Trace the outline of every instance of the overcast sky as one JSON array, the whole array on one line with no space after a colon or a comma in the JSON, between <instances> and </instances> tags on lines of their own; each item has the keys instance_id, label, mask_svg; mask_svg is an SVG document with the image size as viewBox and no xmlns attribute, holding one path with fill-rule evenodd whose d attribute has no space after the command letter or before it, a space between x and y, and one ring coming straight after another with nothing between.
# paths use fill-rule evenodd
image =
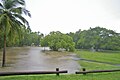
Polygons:
<instances>
[{"instance_id":1,"label":"overcast sky","mask_svg":"<svg viewBox=\"0 0 120 80\"><path fill-rule=\"evenodd\" d=\"M26 8L31 12L32 18L27 18L30 24L32 31L39 31L42 33L47 34L52 31L60 31L63 33L75 32L79 30L79 29L86 30L84 29L89 29L90 27L94 27L98 26L108 28L106 29L111 29L117 32L120 32L120 0L26 0Z\"/></svg>"}]
</instances>

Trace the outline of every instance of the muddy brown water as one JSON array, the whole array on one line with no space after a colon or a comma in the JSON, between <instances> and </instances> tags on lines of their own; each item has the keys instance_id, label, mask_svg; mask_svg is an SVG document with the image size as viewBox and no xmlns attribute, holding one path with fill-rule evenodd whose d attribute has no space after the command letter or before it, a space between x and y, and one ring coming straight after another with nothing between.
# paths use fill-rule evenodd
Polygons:
<instances>
[{"instance_id":1,"label":"muddy brown water","mask_svg":"<svg viewBox=\"0 0 120 80\"><path fill-rule=\"evenodd\" d=\"M80 67L80 66L77 61L72 58L76 58L76 55L73 53L48 53L50 52L44 53L42 52L43 48L39 47L13 47L11 48L7 48L6 55L6 67L0 67L0 71L0 72L5 71L39 71L37 70L42 71L52 71L56 69L56 68L60 68L60 70L68 70L69 73L76 73L74 72L79 71ZM1 66L2 55L2 51L0 51L0 66Z\"/></svg>"}]
</instances>

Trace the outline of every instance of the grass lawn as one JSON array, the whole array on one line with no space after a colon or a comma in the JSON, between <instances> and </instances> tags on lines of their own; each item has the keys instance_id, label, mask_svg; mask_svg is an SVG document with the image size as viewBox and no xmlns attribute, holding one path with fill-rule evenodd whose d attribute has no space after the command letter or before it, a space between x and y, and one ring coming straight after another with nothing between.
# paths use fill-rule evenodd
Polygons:
<instances>
[{"instance_id":1,"label":"grass lawn","mask_svg":"<svg viewBox=\"0 0 120 80\"><path fill-rule=\"evenodd\" d=\"M83 61L79 61L80 65L84 68L86 68L86 70L107 70L116 69L120 69L120 66L116 66L108 64L100 63L93 62Z\"/></svg>"},{"instance_id":2,"label":"grass lawn","mask_svg":"<svg viewBox=\"0 0 120 80\"><path fill-rule=\"evenodd\" d=\"M12 76L0 77L0 80L119 80L120 78L120 73L118 72L113 73L115 72L111 73L107 73L93 74L84 75L78 74L74 75L76 74L70 75L62 75L58 76L52 75L37 75L33 76L35 75L23 76Z\"/></svg>"},{"instance_id":3,"label":"grass lawn","mask_svg":"<svg viewBox=\"0 0 120 80\"><path fill-rule=\"evenodd\" d=\"M120 64L120 52L115 53L117 52L109 52L111 53L105 52L95 52L87 51L79 50L81 51L76 51L77 55L81 58L88 59L89 60L93 60L97 61L110 63L115 64Z\"/></svg>"}]
</instances>

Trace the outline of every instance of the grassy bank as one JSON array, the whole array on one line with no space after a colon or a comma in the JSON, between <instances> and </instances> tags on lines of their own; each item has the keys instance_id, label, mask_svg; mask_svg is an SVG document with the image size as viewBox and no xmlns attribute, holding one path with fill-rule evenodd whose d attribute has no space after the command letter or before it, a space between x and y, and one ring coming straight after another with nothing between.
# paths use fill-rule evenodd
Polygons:
<instances>
[{"instance_id":1,"label":"grassy bank","mask_svg":"<svg viewBox=\"0 0 120 80\"><path fill-rule=\"evenodd\" d=\"M84 68L86 68L86 70L103 70L116 69L120 69L120 66L116 66L108 64L100 63L93 62L83 61L79 61L80 65Z\"/></svg>"},{"instance_id":2,"label":"grassy bank","mask_svg":"<svg viewBox=\"0 0 120 80\"><path fill-rule=\"evenodd\" d=\"M78 50L80 51L76 51L77 55L81 58L87 59L90 60L95 60L96 61L109 63L114 64L120 64L120 52L110 52L112 53L104 52L96 52L88 51Z\"/></svg>"},{"instance_id":3,"label":"grassy bank","mask_svg":"<svg viewBox=\"0 0 120 80\"><path fill-rule=\"evenodd\" d=\"M118 51L117 53L113 52L110 53L106 52L95 52L87 51L79 50L81 51L76 51L76 52L78 56L78 57L83 58L89 60L97 61L96 62L81 60L79 60L80 65L88 70L99 70L114 69L120 69L120 66L116 66L116 64L120 64L120 54ZM109 63L111 64L108 64ZM112 64L114 65L111 65Z\"/></svg>"}]
</instances>

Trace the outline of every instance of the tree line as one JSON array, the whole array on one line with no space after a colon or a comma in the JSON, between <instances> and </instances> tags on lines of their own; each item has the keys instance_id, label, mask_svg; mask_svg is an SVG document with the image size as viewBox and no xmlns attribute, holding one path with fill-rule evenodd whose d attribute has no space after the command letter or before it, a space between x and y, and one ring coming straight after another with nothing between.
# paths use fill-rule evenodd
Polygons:
<instances>
[{"instance_id":1,"label":"tree line","mask_svg":"<svg viewBox=\"0 0 120 80\"><path fill-rule=\"evenodd\" d=\"M73 33L74 32L72 32L65 34L61 33L60 31L56 31L55 33L55 31L51 32L47 35L43 35L45 34L38 32L40 31L36 32L31 32L31 30L29 29L23 28L22 30L22 34L20 39L19 36L20 35L16 35L15 39L11 41L8 35L6 42L7 43L7 47L9 47L13 46L11 47L22 46L20 47L25 46L35 46L50 47L51 50L58 51L60 49L65 49L67 51L74 51L76 49L93 49L97 51L100 50L120 50L120 33L115 32L115 31L100 27L96 27L94 28L89 28L91 29L81 31L81 29L80 29L77 31ZM3 43L4 41L2 33L0 33L0 47L2 48L4 44Z\"/></svg>"},{"instance_id":2,"label":"tree line","mask_svg":"<svg viewBox=\"0 0 120 80\"><path fill-rule=\"evenodd\" d=\"M98 26L98 27L87 29L89 30L84 30L82 31L80 30L74 33L71 32L66 35L68 35L72 37L74 42L75 42L75 47L78 49L93 49L97 51L100 50L120 50L120 33L115 32L115 31L104 28Z\"/></svg>"},{"instance_id":3,"label":"tree line","mask_svg":"<svg viewBox=\"0 0 120 80\"><path fill-rule=\"evenodd\" d=\"M45 35L39 32L40 31L36 32L32 32L32 31L28 29L24 29L23 28L21 37L18 37L21 35L13 35L17 37L14 38L14 40L11 40L9 37L8 35L6 41L6 46L9 47L16 47L29 46L40 46L40 39ZM3 44L4 40L3 38L4 38L2 34L0 32L0 48L3 48L4 42Z\"/></svg>"},{"instance_id":4,"label":"tree line","mask_svg":"<svg viewBox=\"0 0 120 80\"><path fill-rule=\"evenodd\" d=\"M102 50L120 50L120 33L115 32L115 31L104 28L98 26L98 27L87 29L89 30L85 30L81 31L81 29L75 32L76 33L71 32L66 34L64 34L60 32L59 31L55 32L54 31L49 34L42 39L41 42L41 46L48 46L53 50L58 50L59 48L63 48L70 51L74 51L76 49L74 48L79 49L92 49L97 51Z\"/></svg>"}]
</instances>

